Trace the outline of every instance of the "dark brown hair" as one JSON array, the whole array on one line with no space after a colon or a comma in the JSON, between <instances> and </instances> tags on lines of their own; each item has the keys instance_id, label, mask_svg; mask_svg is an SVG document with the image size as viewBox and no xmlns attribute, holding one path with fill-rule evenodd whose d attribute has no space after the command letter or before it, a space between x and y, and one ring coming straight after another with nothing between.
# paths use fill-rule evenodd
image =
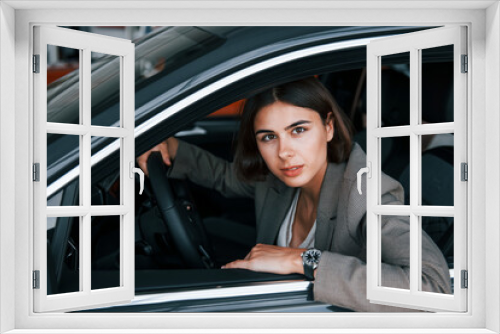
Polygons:
<instances>
[{"instance_id":1,"label":"dark brown hair","mask_svg":"<svg viewBox=\"0 0 500 334\"><path fill-rule=\"evenodd\" d=\"M254 121L257 114L261 109L278 101L300 107L312 109L319 114L324 124L326 124L328 116L332 112L334 128L334 137L327 145L327 161L338 163L347 160L351 152L353 129L350 121L343 111L339 108L333 97L325 87L314 77L291 82L268 89L255 95L247 100L243 108L235 159L235 164L238 176L244 180L261 180L270 172L259 152L254 131Z\"/></svg>"}]
</instances>

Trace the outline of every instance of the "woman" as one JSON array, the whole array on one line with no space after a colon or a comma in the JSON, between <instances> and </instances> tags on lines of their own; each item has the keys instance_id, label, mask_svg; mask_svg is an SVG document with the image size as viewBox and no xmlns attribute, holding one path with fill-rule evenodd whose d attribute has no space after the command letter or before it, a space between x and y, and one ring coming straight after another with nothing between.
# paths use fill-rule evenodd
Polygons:
<instances>
[{"instance_id":1,"label":"woman","mask_svg":"<svg viewBox=\"0 0 500 334\"><path fill-rule=\"evenodd\" d=\"M366 156L357 144L352 145L352 132L348 121L330 94L316 78L309 78L269 89L249 99L244 106L235 162L231 164L189 144L170 138L137 159L140 166L145 171L147 158L151 151L160 151L167 165L172 165L168 177L188 178L195 183L218 190L226 196L246 196L255 198L257 225L257 244L245 258L223 265L225 269L238 268L282 274L301 273L314 280L314 296L316 300L359 311L400 311L405 309L372 304L366 298L366 197L357 193L356 176L359 169L366 166ZM409 221L400 217L385 217L382 223L382 286L409 289ZM450 280L447 265L440 251L427 235L423 232L422 249L422 287L424 291L450 293ZM400 183L383 174L382 187L382 204L403 204L403 190Z\"/></svg>"}]
</instances>

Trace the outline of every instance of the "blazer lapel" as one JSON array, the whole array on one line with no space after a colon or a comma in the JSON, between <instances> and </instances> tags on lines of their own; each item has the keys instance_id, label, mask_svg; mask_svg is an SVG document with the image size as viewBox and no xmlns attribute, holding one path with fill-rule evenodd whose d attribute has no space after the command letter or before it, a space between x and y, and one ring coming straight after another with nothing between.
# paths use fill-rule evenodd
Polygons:
<instances>
[{"instance_id":1,"label":"blazer lapel","mask_svg":"<svg viewBox=\"0 0 500 334\"><path fill-rule=\"evenodd\" d=\"M317 212L317 217L315 239L315 247L322 250L329 249L332 243L339 198L346 163L339 164L329 163L323 180ZM260 225L258 229L257 242L265 244L275 244L279 229L289 209L295 193L297 189L288 187L283 183L277 179L275 179L267 194L265 202L265 209L262 214L262 218L258 224Z\"/></svg>"},{"instance_id":2,"label":"blazer lapel","mask_svg":"<svg viewBox=\"0 0 500 334\"><path fill-rule=\"evenodd\" d=\"M339 197L341 189L343 177L346 165L345 163L337 164L333 163L329 163L324 178L321 189L317 215L315 239L315 248L322 250L326 250L331 249L331 245L336 224L336 220Z\"/></svg>"},{"instance_id":3,"label":"blazer lapel","mask_svg":"<svg viewBox=\"0 0 500 334\"><path fill-rule=\"evenodd\" d=\"M279 229L290 207L296 188L292 188L288 187L280 181L276 179L273 186L270 189L267 196L265 205L266 209L263 214L260 224L262 224L261 228L258 228L257 242L265 244L275 244Z\"/></svg>"}]
</instances>

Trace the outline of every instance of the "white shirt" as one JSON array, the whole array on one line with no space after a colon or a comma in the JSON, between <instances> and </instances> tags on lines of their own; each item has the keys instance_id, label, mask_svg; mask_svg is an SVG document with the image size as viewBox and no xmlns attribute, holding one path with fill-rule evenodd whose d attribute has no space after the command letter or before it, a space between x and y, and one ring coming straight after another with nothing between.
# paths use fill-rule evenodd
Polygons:
<instances>
[{"instance_id":1,"label":"white shirt","mask_svg":"<svg viewBox=\"0 0 500 334\"><path fill-rule=\"evenodd\" d=\"M283 247L290 247L290 243L292 238L292 228L295 216L297 205L298 200L300 193L300 187L296 193L293 200L289 210L282 223L279 232L277 241L277 245ZM297 248L313 248L315 240L316 219L309 233L305 239Z\"/></svg>"}]
</instances>

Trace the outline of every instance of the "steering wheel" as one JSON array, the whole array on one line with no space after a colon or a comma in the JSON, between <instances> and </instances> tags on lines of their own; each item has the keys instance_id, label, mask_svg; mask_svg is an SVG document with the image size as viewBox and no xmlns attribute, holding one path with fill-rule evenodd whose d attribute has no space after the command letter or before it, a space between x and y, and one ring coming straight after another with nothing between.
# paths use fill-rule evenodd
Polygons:
<instances>
[{"instance_id":1,"label":"steering wheel","mask_svg":"<svg viewBox=\"0 0 500 334\"><path fill-rule=\"evenodd\" d=\"M159 211L174 244L185 264L191 268L214 268L213 253L201 221L192 204L187 204L181 200L177 199L173 192L171 183L167 176L167 167L163 162L160 152L152 152L148 158L147 165L152 190L156 199Z\"/></svg>"}]
</instances>

